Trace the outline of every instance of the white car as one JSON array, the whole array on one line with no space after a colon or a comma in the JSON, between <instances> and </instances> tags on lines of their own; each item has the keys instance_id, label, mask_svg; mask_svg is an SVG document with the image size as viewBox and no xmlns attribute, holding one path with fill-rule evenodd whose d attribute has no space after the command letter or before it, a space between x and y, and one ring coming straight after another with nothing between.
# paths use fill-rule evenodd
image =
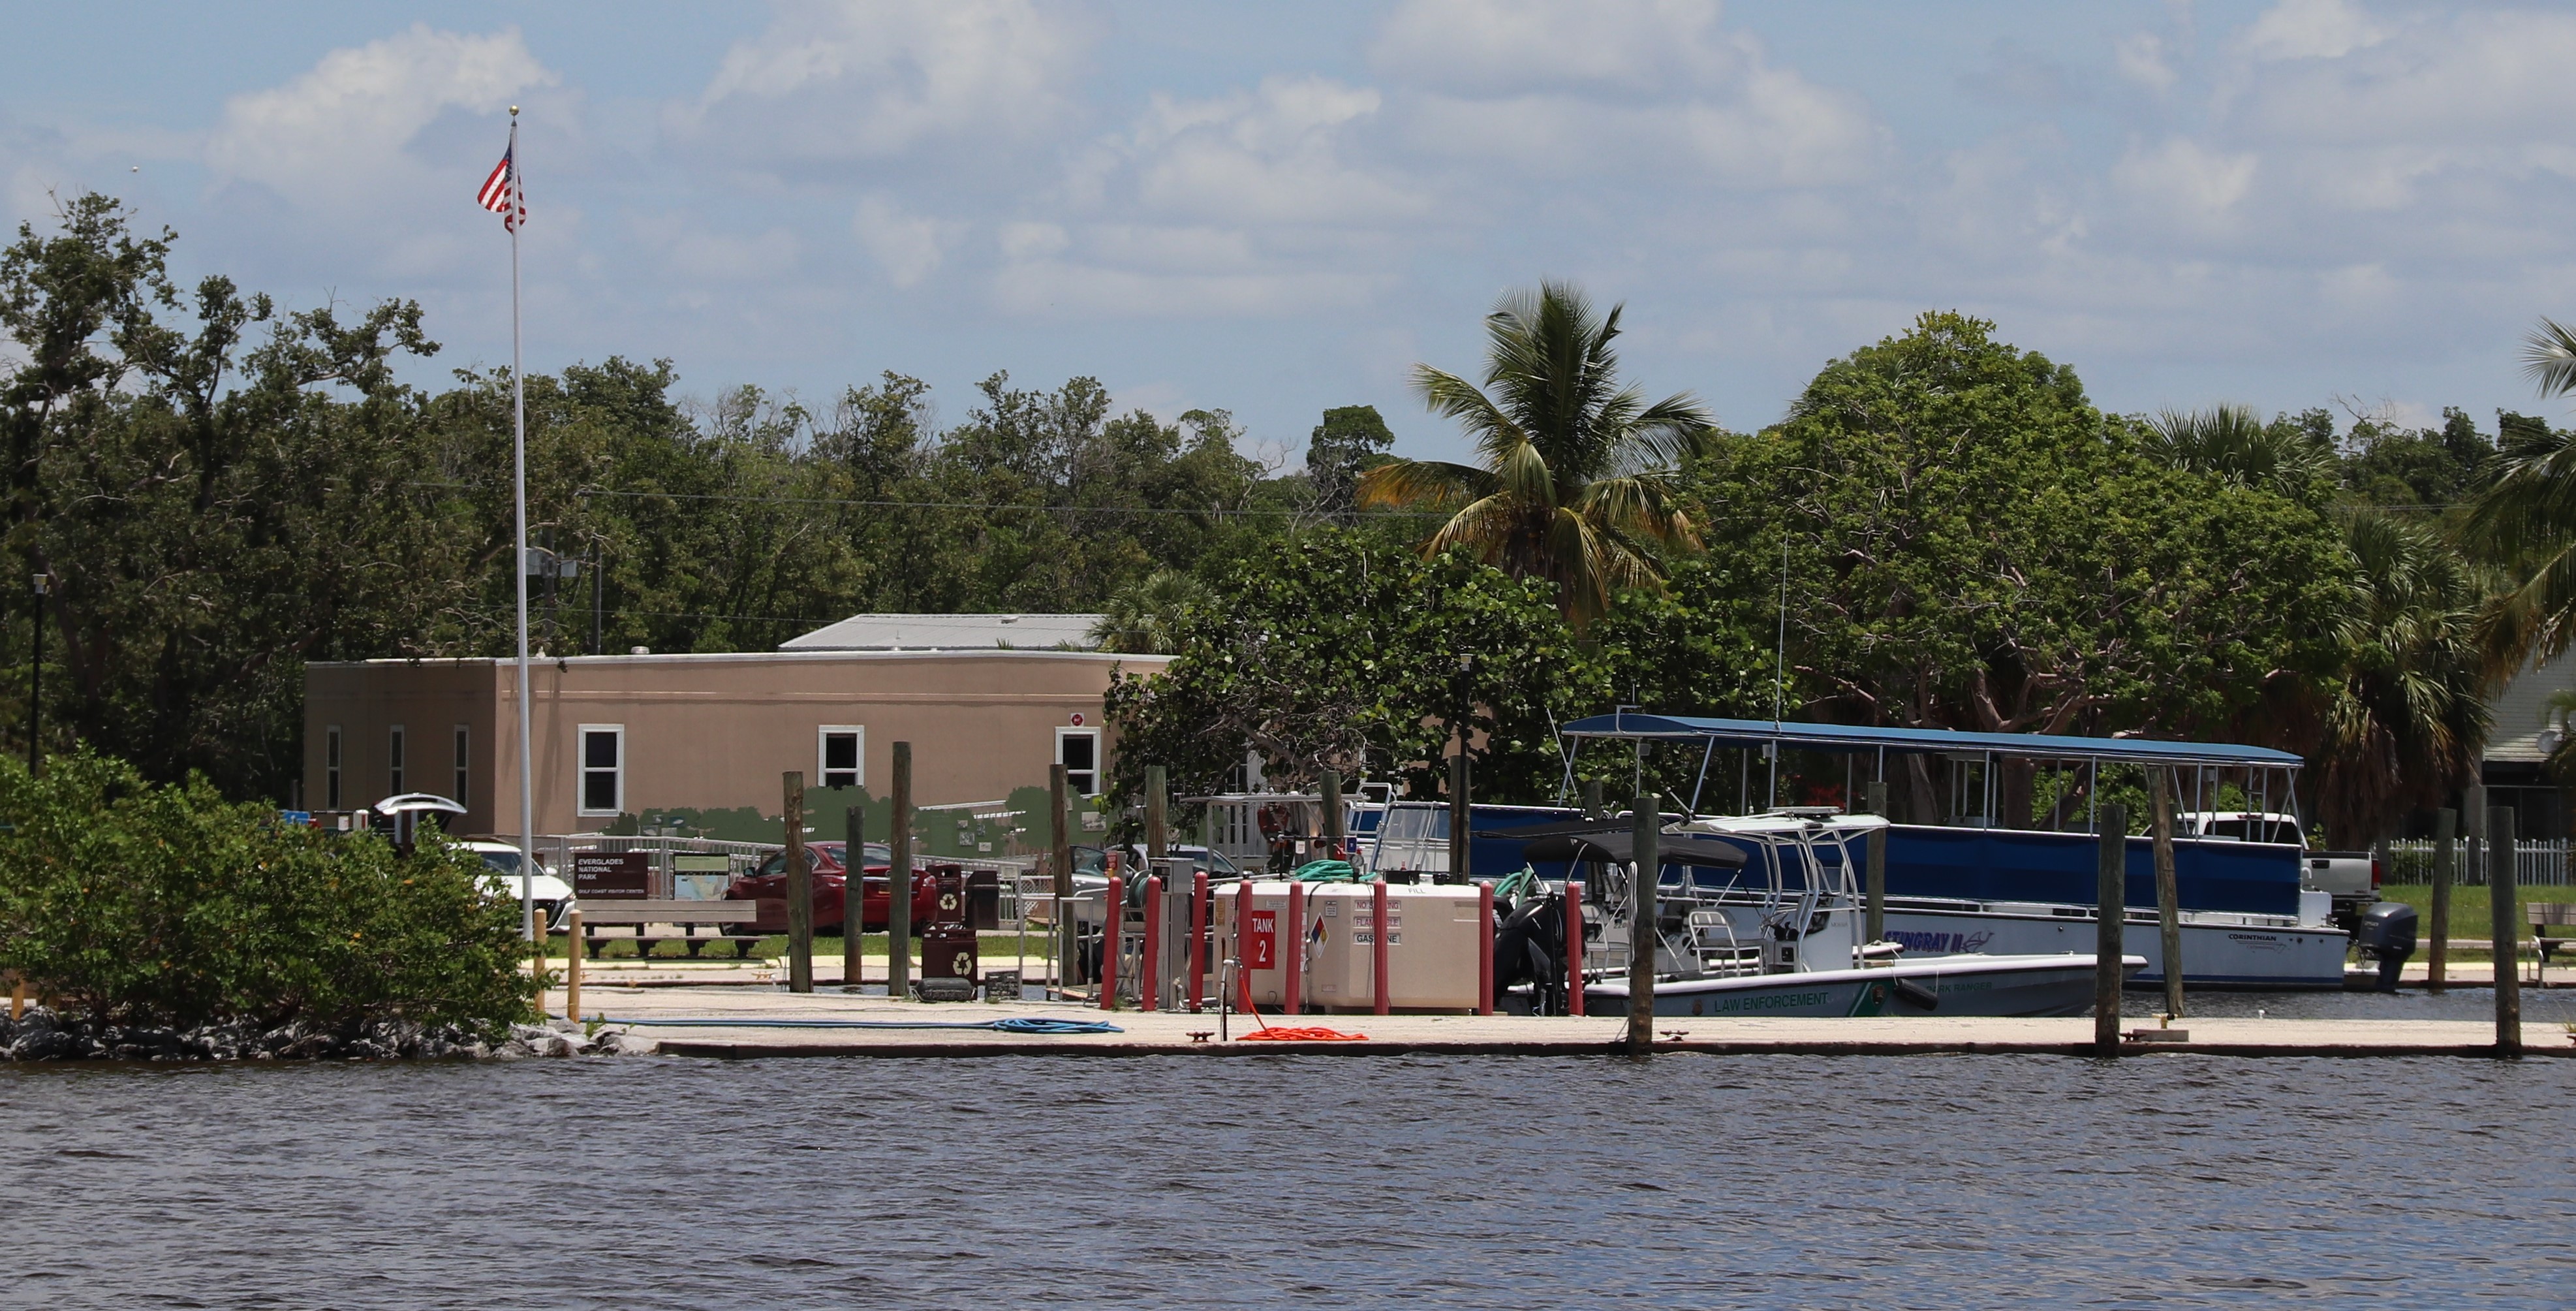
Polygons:
<instances>
[{"instance_id":1,"label":"white car","mask_svg":"<svg viewBox=\"0 0 2576 1311\"><path fill-rule=\"evenodd\" d=\"M521 853L515 845L488 841L465 841L458 844L481 858L491 871L486 877L485 886L495 896L515 902L521 899ZM540 859L529 892L540 915L550 924L572 895L570 887L548 871Z\"/></svg>"}]
</instances>

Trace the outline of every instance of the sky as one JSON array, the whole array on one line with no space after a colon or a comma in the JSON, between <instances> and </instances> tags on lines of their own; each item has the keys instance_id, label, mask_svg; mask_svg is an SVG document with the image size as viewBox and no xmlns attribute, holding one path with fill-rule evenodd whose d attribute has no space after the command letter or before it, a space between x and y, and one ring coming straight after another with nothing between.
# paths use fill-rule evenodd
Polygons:
<instances>
[{"instance_id":1,"label":"sky","mask_svg":"<svg viewBox=\"0 0 2576 1311\"><path fill-rule=\"evenodd\" d=\"M416 298L443 350L413 380L510 360L509 240L473 199L521 105L526 365L537 372L615 355L673 361L690 396L750 384L820 405L890 369L926 380L952 423L996 369L1026 387L1096 376L1126 408L1231 410L1253 454L1292 460L1325 407L1375 404L1409 456L1454 458L1464 446L1407 388L1415 363L1473 372L1485 313L1502 293L1557 277L1624 309L1623 363L1650 395L1695 391L1732 430L1774 423L1820 366L1940 308L1991 318L2003 338L2075 367L2098 405L2128 413L2229 402L2436 423L2442 406L2555 414L2519 372L2520 341L2542 315L2576 318L2576 7L2293 0L2269 4L1638 0L1248 4L999 0L710 6L656 3L17 4L0 65L0 219L46 225L57 197L99 189L182 235L174 265L188 279L219 271L290 306Z\"/></svg>"}]
</instances>

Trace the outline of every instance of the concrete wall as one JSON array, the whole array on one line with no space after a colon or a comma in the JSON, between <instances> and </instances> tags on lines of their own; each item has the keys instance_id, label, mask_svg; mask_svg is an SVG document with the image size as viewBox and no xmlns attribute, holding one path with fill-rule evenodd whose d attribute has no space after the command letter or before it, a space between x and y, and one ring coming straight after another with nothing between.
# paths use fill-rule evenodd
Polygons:
<instances>
[{"instance_id":1,"label":"concrete wall","mask_svg":"<svg viewBox=\"0 0 2576 1311\"><path fill-rule=\"evenodd\" d=\"M624 728L623 814L638 815L662 808L778 810L782 771L801 770L817 786L819 728L850 725L864 730L862 787L879 798L890 790L892 743L913 743L915 801L922 806L996 800L1046 780L1058 733L1080 714L1085 728L1102 729L1102 766L1115 746L1102 723L1102 699L1113 668L1157 669L1166 659L1081 652L963 651L610 656L549 659L531 664L537 830L558 833L604 829L615 817L577 814L579 731L586 724ZM450 786L453 726L468 724L472 741L465 832L492 833L516 830L515 667L510 661L480 660L317 663L307 669L306 798L314 808L325 805L326 729L343 730L343 806L367 805L387 794L389 727L406 727L408 790L446 793Z\"/></svg>"}]
</instances>

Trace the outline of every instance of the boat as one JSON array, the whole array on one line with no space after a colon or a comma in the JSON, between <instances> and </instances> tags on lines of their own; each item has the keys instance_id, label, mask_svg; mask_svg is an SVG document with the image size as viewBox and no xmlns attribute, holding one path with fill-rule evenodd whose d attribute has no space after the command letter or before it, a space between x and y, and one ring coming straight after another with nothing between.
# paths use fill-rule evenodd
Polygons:
<instances>
[{"instance_id":1,"label":"boat","mask_svg":"<svg viewBox=\"0 0 2576 1311\"><path fill-rule=\"evenodd\" d=\"M1952 761L1952 778L1981 780L1953 794L1953 822L1885 825L1885 938L1911 955L1977 953L2022 955L2091 947L2095 939L2098 838L2089 832L1997 827L1996 763L2018 757L2093 779L2105 767L2168 767L2189 780L2186 810L2208 807L2222 778L2268 812L2275 794L2295 812L2298 756L2243 745L1688 717L1621 711L1571 722L1561 730L1569 740L1600 738L1684 746L1700 758L1702 780L1721 745L1745 753L1738 779L1751 777L1754 751L1773 761L1787 749L1837 754L1884 780L1890 756L1925 755ZM2247 841L2223 835L2177 835L2173 841L2184 982L2192 988L2268 990L2340 989L2351 936L2335 922L2331 894L2307 885L2308 853L2293 843ZM2162 987L2165 964L2157 922L2153 843L2143 836L2126 841L2124 949L2147 959L2130 986Z\"/></svg>"},{"instance_id":2,"label":"boat","mask_svg":"<svg viewBox=\"0 0 2576 1311\"><path fill-rule=\"evenodd\" d=\"M1688 820L1662 829L1656 862L1666 876L1650 884L1637 876L1632 822L1577 820L1492 832L1490 837L1522 839L1530 858L1589 867L1581 976L1585 1012L1612 1013L1627 1007L1630 927L1638 913L1655 917L1654 1013L1660 1016L2064 1016L2087 1012L2095 997L2097 954L2073 951L2023 955L1976 953L1905 959L1887 944L1862 941L1863 907L1849 844L1886 828L1885 819L1806 810ZM1511 931L1516 922L1563 925L1564 888L1529 879L1512 893L1497 948L1497 978L1520 965ZM1553 953L1540 943L1531 977L1506 988L1506 1008L1529 1013L1563 1010L1547 971L1561 967L1564 931L1557 928ZM2148 964L2141 956L2123 955L2123 974L2133 975Z\"/></svg>"}]
</instances>

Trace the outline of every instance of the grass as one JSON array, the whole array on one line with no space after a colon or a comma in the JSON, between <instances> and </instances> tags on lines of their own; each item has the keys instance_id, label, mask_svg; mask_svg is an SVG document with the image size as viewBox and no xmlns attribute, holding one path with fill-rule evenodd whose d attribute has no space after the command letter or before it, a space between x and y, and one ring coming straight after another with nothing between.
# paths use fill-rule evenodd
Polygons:
<instances>
[{"instance_id":1,"label":"grass","mask_svg":"<svg viewBox=\"0 0 2576 1311\"><path fill-rule=\"evenodd\" d=\"M2450 936L2454 938L2486 939L2492 935L2489 889L2483 886L2453 886L2450 897ZM2429 939L2431 928L2431 889L2429 884L2391 884L2378 889L2382 900L2400 901L2415 906L2419 913L2419 934ZM2541 886L2516 889L2517 902L2576 902L2576 886ZM2530 926L2517 918L2517 941L2530 942Z\"/></svg>"}]
</instances>

